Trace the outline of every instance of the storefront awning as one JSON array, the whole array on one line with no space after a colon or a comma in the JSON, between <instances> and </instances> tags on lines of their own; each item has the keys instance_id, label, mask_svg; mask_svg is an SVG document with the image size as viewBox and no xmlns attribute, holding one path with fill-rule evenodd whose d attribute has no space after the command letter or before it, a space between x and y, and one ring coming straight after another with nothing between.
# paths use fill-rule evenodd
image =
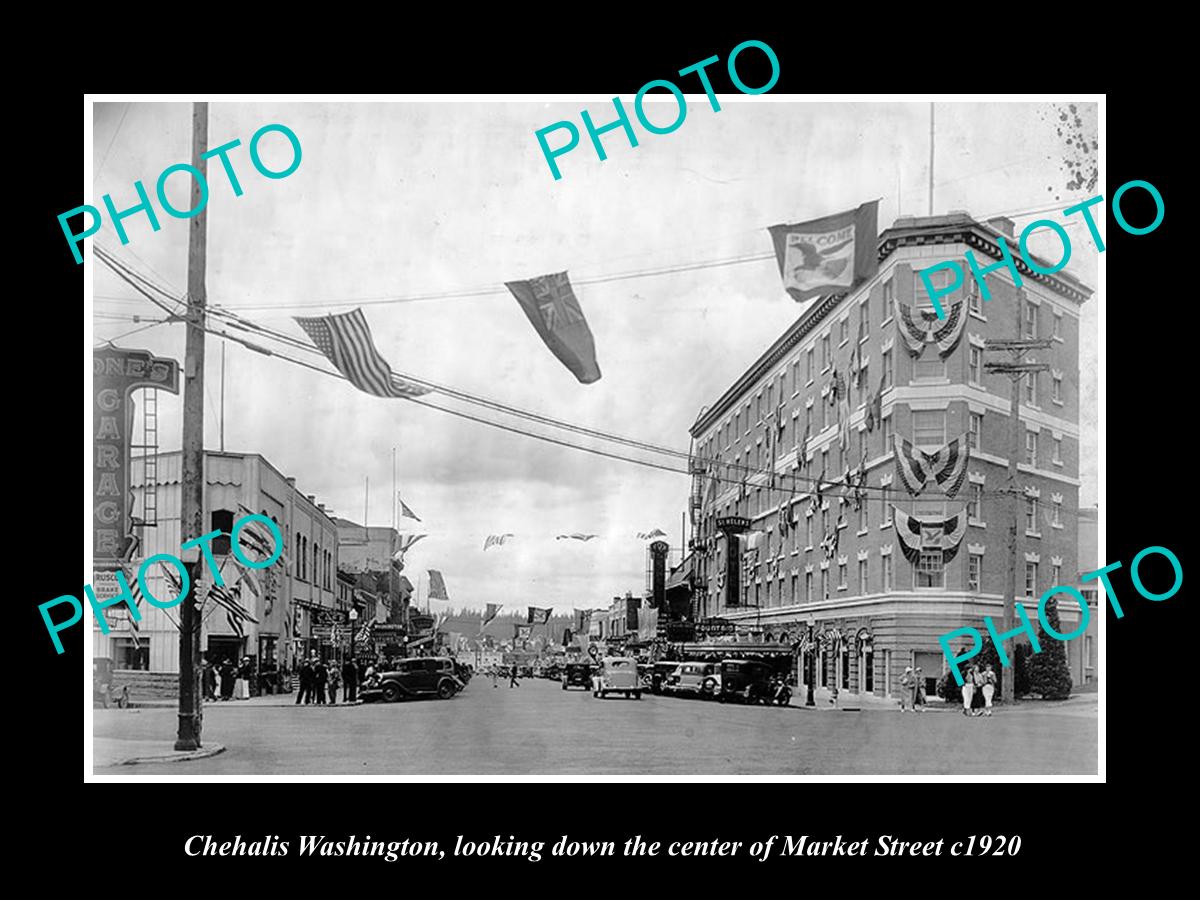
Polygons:
<instances>
[{"instance_id":1,"label":"storefront awning","mask_svg":"<svg viewBox=\"0 0 1200 900\"><path fill-rule=\"evenodd\" d=\"M792 655L792 648L790 644L783 644L772 642L703 642L681 644L681 652L685 654L712 655L720 655L725 658L736 658L746 655Z\"/></svg>"}]
</instances>

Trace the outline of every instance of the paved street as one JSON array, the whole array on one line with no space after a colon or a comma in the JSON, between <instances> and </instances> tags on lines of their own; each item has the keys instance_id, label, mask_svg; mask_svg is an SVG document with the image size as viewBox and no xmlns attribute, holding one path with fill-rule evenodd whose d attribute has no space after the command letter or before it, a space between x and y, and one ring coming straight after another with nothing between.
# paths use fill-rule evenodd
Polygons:
<instances>
[{"instance_id":1,"label":"paved street","mask_svg":"<svg viewBox=\"0 0 1200 900\"><path fill-rule=\"evenodd\" d=\"M699 774L1095 774L1097 757L1096 695L1061 704L1025 704L987 718L968 719L949 709L917 714L875 708L859 712L731 705L648 695L640 701L612 698L598 700L581 690L562 691L557 682L530 679L514 690L477 676L462 694L448 701L427 700L342 707L295 707L293 695L205 705L205 738L228 748L219 756L188 762L99 768L97 774L233 775L544 774L682 775ZM177 720L173 708L95 711L95 737L146 740L172 738Z\"/></svg>"}]
</instances>

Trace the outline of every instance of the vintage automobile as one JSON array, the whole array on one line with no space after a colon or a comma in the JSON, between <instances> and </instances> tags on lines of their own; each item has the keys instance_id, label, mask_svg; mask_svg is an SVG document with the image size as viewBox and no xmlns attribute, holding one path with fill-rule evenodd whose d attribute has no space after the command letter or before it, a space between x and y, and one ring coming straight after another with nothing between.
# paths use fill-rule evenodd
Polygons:
<instances>
[{"instance_id":1,"label":"vintage automobile","mask_svg":"<svg viewBox=\"0 0 1200 900\"><path fill-rule=\"evenodd\" d=\"M666 693L699 696L705 699L712 699L720 694L721 686L721 672L717 663L692 661L677 664L675 669L666 678L661 689Z\"/></svg>"},{"instance_id":2,"label":"vintage automobile","mask_svg":"<svg viewBox=\"0 0 1200 900\"><path fill-rule=\"evenodd\" d=\"M647 665L642 673L643 687L654 694L663 694L664 686L669 676L676 671L680 664L678 661L665 662L661 661Z\"/></svg>"},{"instance_id":3,"label":"vintage automobile","mask_svg":"<svg viewBox=\"0 0 1200 900\"><path fill-rule=\"evenodd\" d=\"M718 698L722 703L731 700L750 703L760 702L771 703L774 695L772 680L775 673L773 667L765 662L755 660L727 659L720 663L720 686Z\"/></svg>"},{"instance_id":4,"label":"vintage automobile","mask_svg":"<svg viewBox=\"0 0 1200 900\"><path fill-rule=\"evenodd\" d=\"M610 693L622 693L628 698L641 699L642 687L638 672L636 660L628 657L604 657L592 679L593 697L604 698Z\"/></svg>"},{"instance_id":5,"label":"vintage automobile","mask_svg":"<svg viewBox=\"0 0 1200 900\"><path fill-rule=\"evenodd\" d=\"M591 687L593 673L596 667L591 662L572 662L565 665L561 680L562 690L566 690L570 687L577 686L587 689Z\"/></svg>"},{"instance_id":6,"label":"vintage automobile","mask_svg":"<svg viewBox=\"0 0 1200 900\"><path fill-rule=\"evenodd\" d=\"M364 702L379 700L391 702L423 696L433 696L447 700L466 686L456 673L455 661L449 658L437 657L417 657L397 660L392 670L377 673L360 689L360 696Z\"/></svg>"},{"instance_id":7,"label":"vintage automobile","mask_svg":"<svg viewBox=\"0 0 1200 900\"><path fill-rule=\"evenodd\" d=\"M113 660L109 658L93 658L93 702L97 702L107 709L113 704L122 709L129 707L129 696L128 685L118 688L113 684L114 670Z\"/></svg>"},{"instance_id":8,"label":"vintage automobile","mask_svg":"<svg viewBox=\"0 0 1200 900\"><path fill-rule=\"evenodd\" d=\"M462 682L464 686L470 681L474 672L472 667L468 664L462 663L455 659L453 661L455 674L458 679Z\"/></svg>"}]
</instances>

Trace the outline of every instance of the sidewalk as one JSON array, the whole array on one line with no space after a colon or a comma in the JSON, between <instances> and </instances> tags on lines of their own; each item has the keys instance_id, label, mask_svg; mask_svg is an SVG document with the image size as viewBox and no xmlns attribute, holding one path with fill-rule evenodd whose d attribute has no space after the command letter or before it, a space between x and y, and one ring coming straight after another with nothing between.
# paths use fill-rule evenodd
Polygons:
<instances>
[{"instance_id":1,"label":"sidewalk","mask_svg":"<svg viewBox=\"0 0 1200 900\"><path fill-rule=\"evenodd\" d=\"M833 695L828 688L814 688L814 707L805 706L807 698L807 688L802 683L794 689L790 705L808 711L848 712L871 711L899 711L899 700L896 696L889 698L869 693L855 693L845 690L839 691L836 705L830 701ZM926 706L926 710L942 710L946 705L937 697L929 698Z\"/></svg>"},{"instance_id":2,"label":"sidewalk","mask_svg":"<svg viewBox=\"0 0 1200 900\"><path fill-rule=\"evenodd\" d=\"M174 751L172 740L130 740L98 737L93 739L93 768L146 763L179 762L208 758L223 752L226 748L219 743L209 742L196 751Z\"/></svg>"}]
</instances>

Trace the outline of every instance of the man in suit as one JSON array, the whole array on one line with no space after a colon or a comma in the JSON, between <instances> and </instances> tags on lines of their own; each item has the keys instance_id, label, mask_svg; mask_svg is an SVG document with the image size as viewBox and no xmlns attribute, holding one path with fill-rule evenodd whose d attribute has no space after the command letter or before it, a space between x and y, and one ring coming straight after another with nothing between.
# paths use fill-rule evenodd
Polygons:
<instances>
[{"instance_id":1,"label":"man in suit","mask_svg":"<svg viewBox=\"0 0 1200 900\"><path fill-rule=\"evenodd\" d=\"M355 703L357 700L356 692L357 694L358 671L355 662L348 657L342 668L342 675L344 686L344 702L349 703Z\"/></svg>"},{"instance_id":2,"label":"man in suit","mask_svg":"<svg viewBox=\"0 0 1200 900\"><path fill-rule=\"evenodd\" d=\"M301 662L299 670L299 691L295 702L298 705L302 703L307 704L312 703L313 681L313 668L307 659Z\"/></svg>"},{"instance_id":3,"label":"man in suit","mask_svg":"<svg viewBox=\"0 0 1200 900\"><path fill-rule=\"evenodd\" d=\"M325 662L321 659L317 658L313 667L313 685L316 696L316 704L320 705L324 705L326 701L326 684L328 677L328 668Z\"/></svg>"}]
</instances>

